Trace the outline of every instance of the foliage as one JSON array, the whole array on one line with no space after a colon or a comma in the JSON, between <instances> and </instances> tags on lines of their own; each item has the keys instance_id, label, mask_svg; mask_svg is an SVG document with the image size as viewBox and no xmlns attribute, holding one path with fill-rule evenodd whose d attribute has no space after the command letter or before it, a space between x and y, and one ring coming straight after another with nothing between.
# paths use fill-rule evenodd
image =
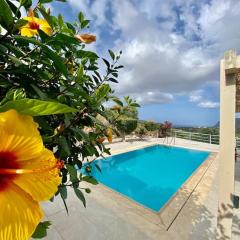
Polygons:
<instances>
[{"instance_id":1,"label":"foliage","mask_svg":"<svg viewBox=\"0 0 240 240\"><path fill-rule=\"evenodd\" d=\"M194 132L206 134L219 135L219 128L215 127L177 127L177 129L180 129L185 131Z\"/></svg>"},{"instance_id":2,"label":"foliage","mask_svg":"<svg viewBox=\"0 0 240 240\"><path fill-rule=\"evenodd\" d=\"M109 83L117 83L118 71L122 66L117 64L121 54L116 54L109 50L110 61L106 59L102 59L94 52L86 50L84 42L88 43L94 41L94 37L86 39L86 35L81 38L79 34L89 25L89 20L85 19L83 13L79 13L78 18L74 23L65 22L62 15L55 16L51 15L50 10L44 7L44 3L48 3L52 0L44 1L40 0L31 12L37 18L43 18L53 30L51 35L40 28L36 30L32 37L20 36L20 29L28 24L21 14L24 8L28 12L32 4L31 0L25 1L18 1L18 6L7 0L0 0L0 111L5 111L9 109L15 109L24 114L35 116L34 120L38 122L40 131L46 147L54 152L56 157L64 161L64 166L61 170L62 182L56 195L61 195L66 208L67 188L72 186L77 197L86 205L84 195L78 187L80 182L90 180L83 177L76 168L81 169L84 161L98 157L104 153L110 154L109 149L96 139L106 136L106 126L97 120L97 114L106 117L105 109L103 104L111 98L121 106L123 106L122 102L111 94L114 93ZM136 124L136 119L122 120L118 123L125 132L132 130ZM100 75L98 65L102 60L106 67L105 75ZM138 107L138 104L127 97L126 100L130 108ZM120 111L126 111L126 107ZM90 182L95 184L96 180ZM91 192L86 188L87 193Z\"/></svg>"},{"instance_id":3,"label":"foliage","mask_svg":"<svg viewBox=\"0 0 240 240\"><path fill-rule=\"evenodd\" d=\"M172 123L168 121L165 121L160 127L161 129L166 130L170 130L172 127Z\"/></svg>"},{"instance_id":4,"label":"foliage","mask_svg":"<svg viewBox=\"0 0 240 240\"><path fill-rule=\"evenodd\" d=\"M159 129L158 137L166 137L171 129L172 127L172 123L168 121L166 121L162 124L161 125Z\"/></svg>"},{"instance_id":5,"label":"foliage","mask_svg":"<svg viewBox=\"0 0 240 240\"><path fill-rule=\"evenodd\" d=\"M135 130L137 126L138 122L137 117L138 119L138 113L137 108L140 107L137 103L128 96L124 97L124 101L120 103L119 99L112 98L112 99L116 104L110 109L106 112L106 118L111 125L112 127L115 131L117 135L122 135L124 141L126 136L124 135L129 134Z\"/></svg>"},{"instance_id":6,"label":"foliage","mask_svg":"<svg viewBox=\"0 0 240 240\"><path fill-rule=\"evenodd\" d=\"M145 128L141 127L138 127L135 132L136 132L137 135L142 139L146 133L147 132Z\"/></svg>"},{"instance_id":7,"label":"foliage","mask_svg":"<svg viewBox=\"0 0 240 240\"><path fill-rule=\"evenodd\" d=\"M132 100L129 96L125 96L127 97L124 97L123 101L118 100L120 99L112 98L113 103L114 101L116 105L115 105L106 111L106 118L107 118L109 122L113 122L116 119L120 117L127 117L135 119L138 119L138 112L137 108L141 106L135 102L137 101Z\"/></svg>"},{"instance_id":8,"label":"foliage","mask_svg":"<svg viewBox=\"0 0 240 240\"><path fill-rule=\"evenodd\" d=\"M39 223L32 236L32 238L36 239L43 238L47 236L47 230L51 224L49 221L46 221Z\"/></svg>"},{"instance_id":9,"label":"foliage","mask_svg":"<svg viewBox=\"0 0 240 240\"><path fill-rule=\"evenodd\" d=\"M130 118L124 117L122 117L116 120L116 126L117 128L120 132L123 138L124 141L125 139L125 135L132 133L137 127L137 119Z\"/></svg>"},{"instance_id":10,"label":"foliage","mask_svg":"<svg viewBox=\"0 0 240 240\"><path fill-rule=\"evenodd\" d=\"M159 129L159 124L156 123L152 121L146 121L144 125L144 127L145 127L147 131L154 131L158 129Z\"/></svg>"}]
</instances>

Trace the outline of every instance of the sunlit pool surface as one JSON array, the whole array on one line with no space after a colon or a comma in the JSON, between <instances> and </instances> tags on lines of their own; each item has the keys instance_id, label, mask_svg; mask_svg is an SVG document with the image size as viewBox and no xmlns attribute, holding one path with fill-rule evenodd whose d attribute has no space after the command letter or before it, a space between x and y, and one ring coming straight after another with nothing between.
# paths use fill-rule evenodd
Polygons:
<instances>
[{"instance_id":1,"label":"sunlit pool surface","mask_svg":"<svg viewBox=\"0 0 240 240\"><path fill-rule=\"evenodd\" d=\"M92 167L92 175L101 183L141 204L155 211L159 211L161 208L192 174L208 156L209 152L193 150L184 148L174 147L168 147L160 145L157 145L141 149L112 156L105 159L96 160L96 163L100 166L102 173L99 172L96 168Z\"/></svg>"}]
</instances>

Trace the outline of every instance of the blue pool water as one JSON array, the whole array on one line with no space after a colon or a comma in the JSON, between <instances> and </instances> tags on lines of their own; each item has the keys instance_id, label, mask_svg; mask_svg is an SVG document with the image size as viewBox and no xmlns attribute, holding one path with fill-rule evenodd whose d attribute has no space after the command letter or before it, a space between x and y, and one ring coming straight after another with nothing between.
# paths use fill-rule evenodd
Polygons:
<instances>
[{"instance_id":1,"label":"blue pool water","mask_svg":"<svg viewBox=\"0 0 240 240\"><path fill-rule=\"evenodd\" d=\"M98 160L96 162L101 168L102 174L96 168L92 167L92 175L101 183L117 191L139 203L155 211L159 211L162 207L181 186L198 167L208 156L210 152L199 151L176 147L169 147L159 145L148 147L142 149L129 152Z\"/></svg>"}]
</instances>

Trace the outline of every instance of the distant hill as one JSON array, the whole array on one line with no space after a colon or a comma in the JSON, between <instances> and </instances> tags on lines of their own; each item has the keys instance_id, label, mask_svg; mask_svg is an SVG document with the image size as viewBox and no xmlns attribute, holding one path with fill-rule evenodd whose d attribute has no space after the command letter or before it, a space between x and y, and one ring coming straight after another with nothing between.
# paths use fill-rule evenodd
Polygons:
<instances>
[{"instance_id":1,"label":"distant hill","mask_svg":"<svg viewBox=\"0 0 240 240\"><path fill-rule=\"evenodd\" d=\"M236 129L240 129L240 118L236 118ZM220 128L219 127L219 120L214 127Z\"/></svg>"}]
</instances>

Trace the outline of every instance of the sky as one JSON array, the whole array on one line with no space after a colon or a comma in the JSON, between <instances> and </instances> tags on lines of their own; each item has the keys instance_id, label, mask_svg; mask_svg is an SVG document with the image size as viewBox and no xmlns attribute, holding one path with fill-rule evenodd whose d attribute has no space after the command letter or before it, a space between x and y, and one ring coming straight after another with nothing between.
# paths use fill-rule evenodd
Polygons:
<instances>
[{"instance_id":1,"label":"sky","mask_svg":"<svg viewBox=\"0 0 240 240\"><path fill-rule=\"evenodd\" d=\"M240 16L240 1L236 0L135 0L68 0L67 5L56 1L50 5L54 14L61 13L66 21L74 21L77 17L78 12L82 11L91 22L90 27L87 32L95 34L97 38L96 43L87 46L88 50L93 50L103 57L108 57L107 50L111 49L115 52L123 51L120 63L125 66L120 72L119 83L113 86L116 95L120 97L128 95L135 99L142 106L139 110L139 118L161 122L169 119L174 125L195 126L213 126L219 121L219 62L226 50L234 48L239 52L240 42L239 20Z\"/></svg>"}]
</instances>

